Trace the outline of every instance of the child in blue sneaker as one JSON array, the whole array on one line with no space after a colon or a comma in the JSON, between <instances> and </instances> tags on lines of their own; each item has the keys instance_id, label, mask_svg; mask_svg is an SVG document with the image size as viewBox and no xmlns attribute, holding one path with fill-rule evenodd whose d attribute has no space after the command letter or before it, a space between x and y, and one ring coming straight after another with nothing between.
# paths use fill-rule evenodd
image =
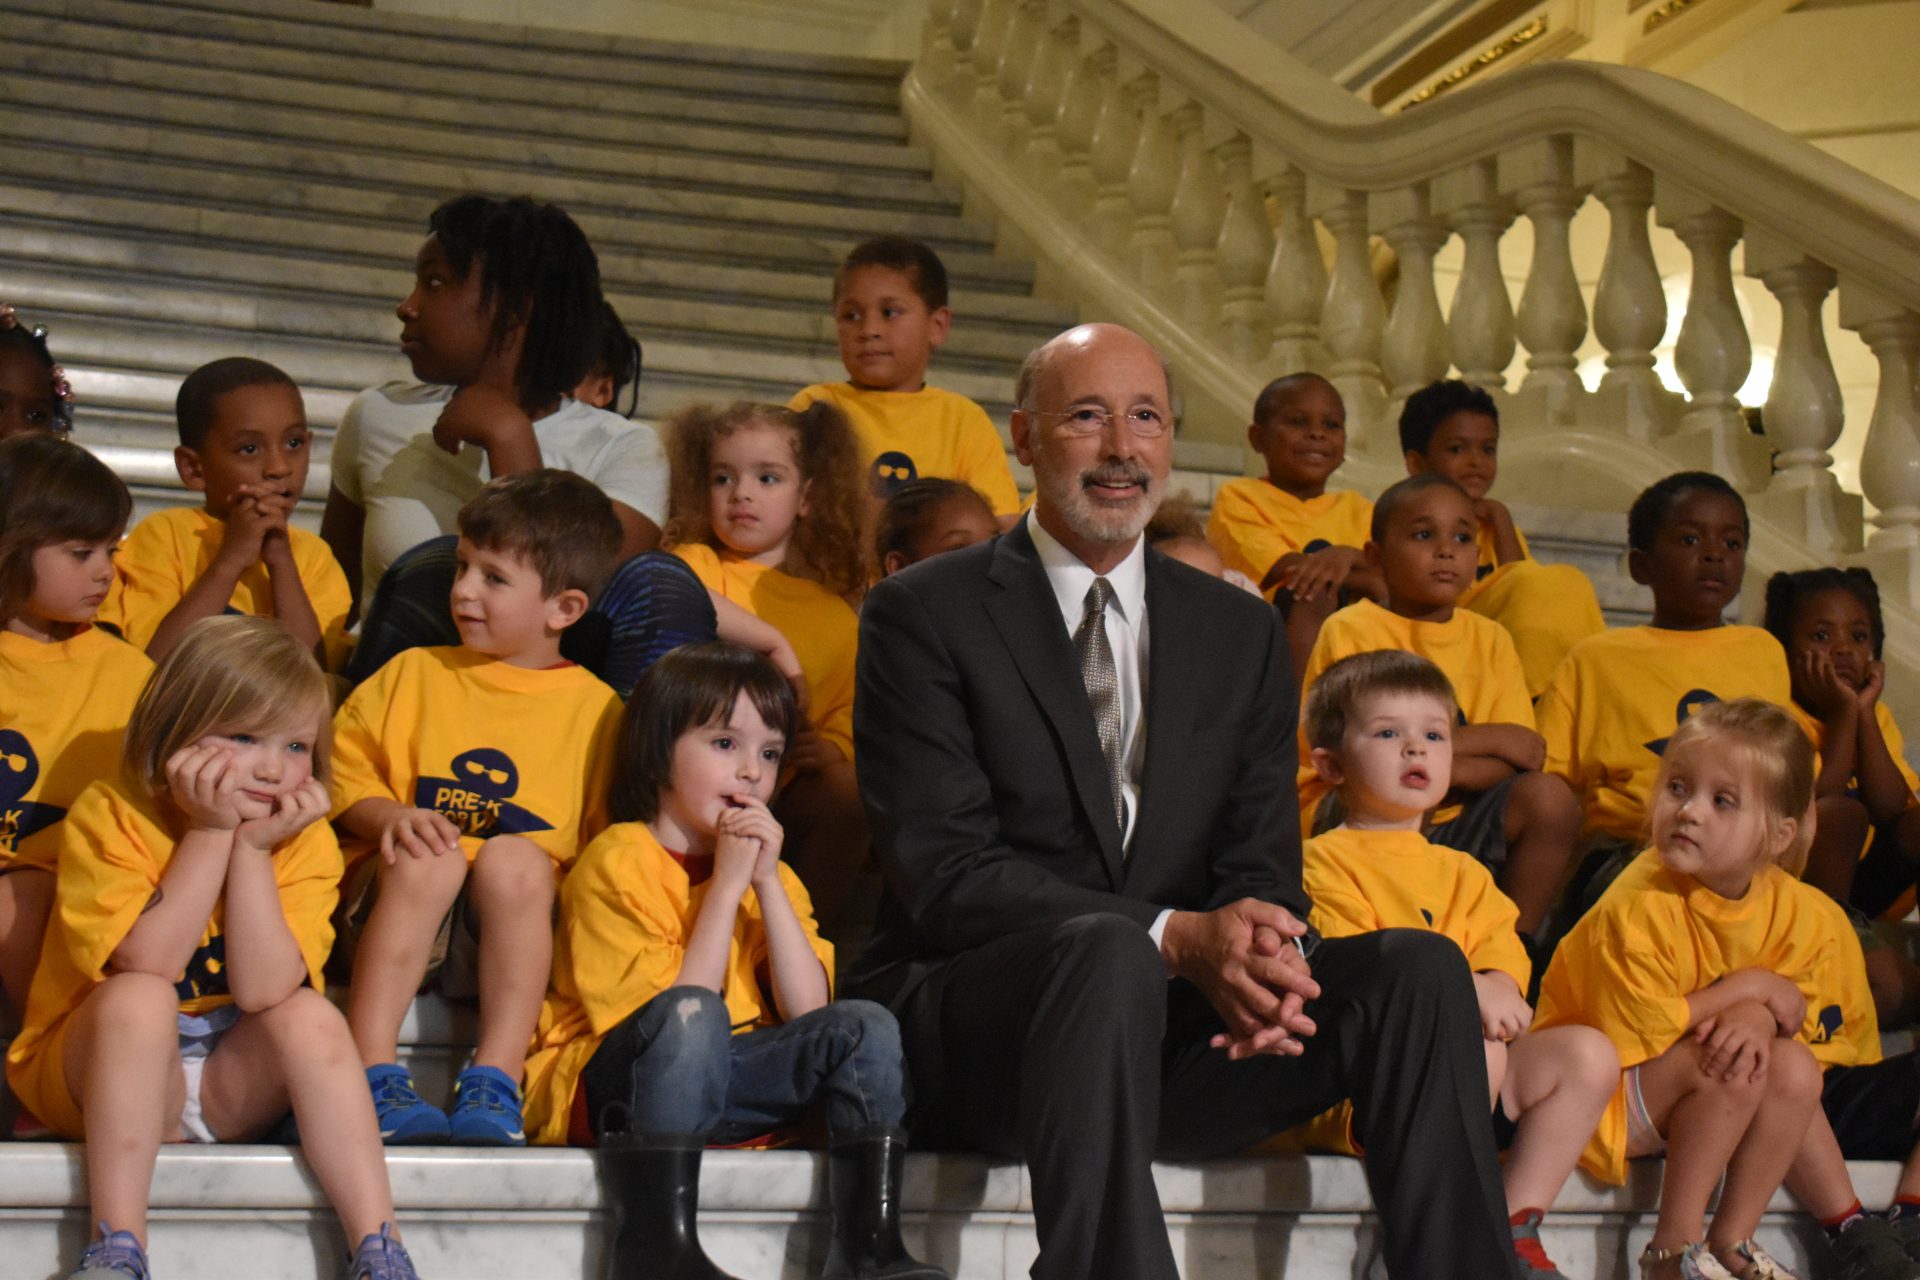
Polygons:
<instances>
[{"instance_id":1,"label":"child in blue sneaker","mask_svg":"<svg viewBox=\"0 0 1920 1280\"><path fill-rule=\"evenodd\" d=\"M78 797L64 822L55 905L21 1032L7 1054L7 1078L23 1104L59 1135L85 1141L91 1215L99 1230L72 1276L148 1280L147 1215L156 1153L162 1142L258 1141L292 1111L301 1131L305 1158L357 1249L347 1280L413 1280L413 1269L392 1230L393 1204L384 1157L347 1025L321 992L341 865L340 849L326 822L330 685L312 657L278 622L250 617L218 617L191 626L146 685L127 726L122 773L95 782Z\"/></svg>"},{"instance_id":2,"label":"child in blue sneaker","mask_svg":"<svg viewBox=\"0 0 1920 1280\"><path fill-rule=\"evenodd\" d=\"M497 478L462 509L451 606L462 644L404 650L356 689L338 713L332 814L348 841L342 934L354 941L348 1015L387 1143L524 1144L518 1086L550 970L553 904L559 876L604 823L605 776L621 705L617 694L597 677L560 656L560 636L583 615L616 566L621 528L607 495L578 475L549 468ZM430 975L447 997L478 999L480 1025L473 1065L459 1075L451 1116L420 1097L397 1057L397 1036L409 1005Z\"/></svg>"},{"instance_id":3,"label":"child in blue sneaker","mask_svg":"<svg viewBox=\"0 0 1920 1280\"><path fill-rule=\"evenodd\" d=\"M609 1251L609 1275L725 1279L701 1251L694 1223L704 1145L744 1143L796 1122L817 1105L826 1112L834 1230L824 1280L946 1280L945 1273L912 1258L899 1240L898 1209L905 1147L903 1062L898 1027L890 1011L871 1002L831 1000L832 946L820 938L807 891L780 858L784 833L766 806L800 720L788 685L767 659L734 644L710 643L672 650L641 677L622 722L609 807L615 821L585 850L563 886L550 994L528 1066L528 1120L538 1142L598 1144L618 1224Z\"/></svg>"}]
</instances>

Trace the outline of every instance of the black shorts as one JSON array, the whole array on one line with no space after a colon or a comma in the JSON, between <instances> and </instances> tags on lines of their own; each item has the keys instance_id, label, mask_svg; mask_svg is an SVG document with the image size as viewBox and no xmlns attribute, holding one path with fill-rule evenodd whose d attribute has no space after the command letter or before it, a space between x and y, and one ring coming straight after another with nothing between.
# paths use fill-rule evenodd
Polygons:
<instances>
[{"instance_id":1,"label":"black shorts","mask_svg":"<svg viewBox=\"0 0 1920 1280\"><path fill-rule=\"evenodd\" d=\"M1504 828L1506 811L1513 786L1521 775L1515 774L1494 786L1467 798L1458 815L1446 822L1433 825L1425 833L1429 842L1465 852L1497 874L1507 862L1508 851Z\"/></svg>"},{"instance_id":2,"label":"black shorts","mask_svg":"<svg viewBox=\"0 0 1920 1280\"><path fill-rule=\"evenodd\" d=\"M1850 897L1851 904L1871 917L1879 918L1915 887L1920 871L1900 846L1896 819L1875 826L1854 873Z\"/></svg>"},{"instance_id":3,"label":"black shorts","mask_svg":"<svg viewBox=\"0 0 1920 1280\"><path fill-rule=\"evenodd\" d=\"M1906 1160L1915 1145L1916 1120L1920 1117L1920 1054L1910 1050L1873 1064L1831 1067L1824 1074L1822 1105L1844 1155L1849 1160Z\"/></svg>"}]
</instances>

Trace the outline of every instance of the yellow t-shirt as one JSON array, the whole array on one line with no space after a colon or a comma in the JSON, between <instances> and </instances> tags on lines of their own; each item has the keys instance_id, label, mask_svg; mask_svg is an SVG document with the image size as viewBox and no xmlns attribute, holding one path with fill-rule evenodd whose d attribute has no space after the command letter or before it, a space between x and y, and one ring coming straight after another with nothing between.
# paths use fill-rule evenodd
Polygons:
<instances>
[{"instance_id":1,"label":"yellow t-shirt","mask_svg":"<svg viewBox=\"0 0 1920 1280\"><path fill-rule=\"evenodd\" d=\"M982 408L968 397L930 385L912 393L865 390L843 382L811 385L794 395L787 406L797 411L818 400L829 400L847 415L861 443L872 495L882 501L907 481L918 478L949 478L970 484L984 496L998 516L1013 515L1022 509L1002 438Z\"/></svg>"},{"instance_id":2,"label":"yellow t-shirt","mask_svg":"<svg viewBox=\"0 0 1920 1280\"><path fill-rule=\"evenodd\" d=\"M1756 627L1730 625L1693 632L1640 626L1611 630L1578 643L1555 671L1536 706L1537 723L1547 743L1546 770L1563 776L1582 800L1586 826L1620 840L1644 838L1648 803L1667 739L1698 705L1750 695L1791 706L1790 681L1784 652L1773 636Z\"/></svg>"},{"instance_id":3,"label":"yellow t-shirt","mask_svg":"<svg viewBox=\"0 0 1920 1280\"><path fill-rule=\"evenodd\" d=\"M526 669L457 646L417 648L400 653L352 693L335 718L332 813L335 818L363 799L383 798L446 815L462 833L462 846L470 860L487 837L508 834L524 836L550 855L559 873L605 824L606 799L622 704L613 690L581 666ZM350 862L357 862L376 846L351 838L346 845Z\"/></svg>"},{"instance_id":4,"label":"yellow t-shirt","mask_svg":"<svg viewBox=\"0 0 1920 1280\"><path fill-rule=\"evenodd\" d=\"M1920 778L1909 763L1904 753L1904 740L1884 699L1875 702L1875 719L1889 752L1906 782L1909 791L1920 791ZM1788 703L1788 708L1808 735L1818 753L1824 745L1825 724L1797 703ZM1857 785L1857 773L1852 782Z\"/></svg>"},{"instance_id":5,"label":"yellow t-shirt","mask_svg":"<svg viewBox=\"0 0 1920 1280\"><path fill-rule=\"evenodd\" d=\"M848 761L854 759L852 717L858 632L857 614L843 600L817 583L699 544L683 544L671 550L691 567L706 587L777 628L791 642L807 681L810 702L808 718L824 739L836 745Z\"/></svg>"},{"instance_id":6,"label":"yellow t-shirt","mask_svg":"<svg viewBox=\"0 0 1920 1280\"><path fill-rule=\"evenodd\" d=\"M565 1143L577 1079L607 1033L675 982L710 881L697 886L642 822L610 825L583 853L562 886L553 957L553 977L526 1065L525 1126L535 1144ZM780 1018L771 1000L766 931L757 895L751 889L742 897L729 949L723 995L735 1033L779 1025ZM784 861L778 867L781 883L831 984L834 949L816 933L809 895Z\"/></svg>"},{"instance_id":7,"label":"yellow t-shirt","mask_svg":"<svg viewBox=\"0 0 1920 1280\"><path fill-rule=\"evenodd\" d=\"M116 626L128 640L145 650L163 620L212 564L223 542L226 525L201 507L177 507L155 512L132 530L118 551L116 580L96 620ZM288 529L294 561L320 629L329 667L337 667L346 652L345 624L352 603L346 578L324 541L300 528ZM272 584L265 564L257 561L242 573L226 610L254 616L273 616Z\"/></svg>"},{"instance_id":8,"label":"yellow t-shirt","mask_svg":"<svg viewBox=\"0 0 1920 1280\"><path fill-rule=\"evenodd\" d=\"M1339 827L1304 842L1302 883L1313 904L1310 923L1326 938L1340 938L1391 928L1427 929L1445 935L1459 945L1474 972L1496 971L1508 974L1524 993L1531 973L1531 963L1516 931L1517 907L1498 889L1486 868L1466 853L1432 844L1418 831L1359 830ZM1351 1139L1351 1102L1342 1102L1291 1133L1279 1146L1283 1149L1305 1148L1357 1155Z\"/></svg>"},{"instance_id":9,"label":"yellow t-shirt","mask_svg":"<svg viewBox=\"0 0 1920 1280\"><path fill-rule=\"evenodd\" d=\"M1307 664L1302 687L1310 690L1317 677L1336 661L1355 654L1383 650L1405 650L1427 658L1440 668L1452 684L1465 725L1512 724L1534 729L1534 715L1526 687L1524 673L1510 637L1501 626L1470 611L1457 609L1446 622L1420 622L1406 619L1371 601L1362 601L1335 612L1322 627ZM1298 779L1305 831L1311 829L1309 818L1328 789L1311 767L1303 719L1299 737L1300 768ZM1434 813L1435 822L1446 822L1460 811L1456 805Z\"/></svg>"},{"instance_id":10,"label":"yellow t-shirt","mask_svg":"<svg viewBox=\"0 0 1920 1280\"><path fill-rule=\"evenodd\" d=\"M1574 566L1545 564L1531 558L1525 535L1515 530L1524 558L1500 565L1492 524L1483 520L1478 527L1476 579L1455 603L1505 626L1513 640L1527 678L1529 694L1537 699L1557 665L1576 642L1605 630L1605 622L1592 583Z\"/></svg>"},{"instance_id":11,"label":"yellow t-shirt","mask_svg":"<svg viewBox=\"0 0 1920 1280\"><path fill-rule=\"evenodd\" d=\"M55 867L63 819L82 791L96 779L116 776L125 728L154 665L141 650L100 629L89 627L67 640L49 645L9 631L0 631L0 868L15 866Z\"/></svg>"},{"instance_id":12,"label":"yellow t-shirt","mask_svg":"<svg viewBox=\"0 0 1920 1280\"><path fill-rule=\"evenodd\" d=\"M19 1098L36 1116L65 1137L82 1138L78 1108L63 1084L61 1047L68 1019L106 975L106 964L148 906L178 841L157 800L133 790L117 778L94 783L78 797L64 824L54 909L27 1004L23 1028L7 1053L7 1076ZM322 968L333 942L332 916L342 872L341 852L329 824L317 820L274 851L272 860L283 914L303 956L313 990L324 991ZM227 986L223 901L216 904L200 942L176 983L182 1013L198 1014L233 1001Z\"/></svg>"},{"instance_id":13,"label":"yellow t-shirt","mask_svg":"<svg viewBox=\"0 0 1920 1280\"><path fill-rule=\"evenodd\" d=\"M1278 560L1291 553L1319 550L1324 546L1364 547L1369 538L1373 503L1356 491L1330 490L1315 498L1302 501L1263 478L1241 478L1224 483L1214 498L1206 534L1229 570L1237 570L1261 585Z\"/></svg>"},{"instance_id":14,"label":"yellow t-shirt","mask_svg":"<svg viewBox=\"0 0 1920 1280\"><path fill-rule=\"evenodd\" d=\"M1757 968L1780 974L1800 988L1807 1000L1806 1022L1798 1035L1824 1067L1876 1062L1880 1056L1878 1025L1858 940L1842 909L1827 896L1772 865L1756 875L1743 899L1725 899L1686 875L1669 871L1651 849L1634 860L1560 944L1543 978L1534 1029L1577 1023L1597 1028L1612 1039L1625 1069L1659 1057L1687 1034L1690 1021L1687 997L1738 969ZM1627 1133L1624 1079L1581 1160L1592 1174L1617 1184L1624 1181Z\"/></svg>"}]
</instances>

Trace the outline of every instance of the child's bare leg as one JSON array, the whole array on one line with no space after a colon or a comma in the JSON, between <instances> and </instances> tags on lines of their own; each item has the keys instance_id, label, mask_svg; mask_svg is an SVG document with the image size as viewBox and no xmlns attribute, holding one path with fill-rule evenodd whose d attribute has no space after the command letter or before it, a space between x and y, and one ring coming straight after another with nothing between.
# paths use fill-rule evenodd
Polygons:
<instances>
[{"instance_id":1,"label":"child's bare leg","mask_svg":"<svg viewBox=\"0 0 1920 1280\"><path fill-rule=\"evenodd\" d=\"M1508 858L1499 878L1500 886L1518 908L1517 930L1529 938L1536 937L1550 910L1557 902L1574 867L1574 856L1582 821L1582 808L1567 783L1557 775L1530 771L1517 777L1510 789L1504 819Z\"/></svg>"},{"instance_id":2,"label":"child's bare leg","mask_svg":"<svg viewBox=\"0 0 1920 1280\"><path fill-rule=\"evenodd\" d=\"M1844 1157L1823 1111L1816 1106L1806 1136L1785 1178L1785 1186L1815 1219L1823 1223L1834 1220L1858 1202Z\"/></svg>"},{"instance_id":3,"label":"child's bare leg","mask_svg":"<svg viewBox=\"0 0 1920 1280\"><path fill-rule=\"evenodd\" d=\"M1510 1046L1503 1041L1483 1039L1483 1043L1490 1094L1489 1107L1498 1103L1510 1066Z\"/></svg>"},{"instance_id":4,"label":"child's bare leg","mask_svg":"<svg viewBox=\"0 0 1920 1280\"><path fill-rule=\"evenodd\" d=\"M1738 1263L1732 1247L1751 1236L1772 1196L1779 1189L1808 1137L1813 1113L1819 1109L1822 1072L1807 1047L1791 1038L1776 1038L1763 1080L1761 1100L1729 1166L1707 1239L1717 1255L1731 1267Z\"/></svg>"},{"instance_id":5,"label":"child's bare leg","mask_svg":"<svg viewBox=\"0 0 1920 1280\"><path fill-rule=\"evenodd\" d=\"M1850 898L1855 871L1873 828L1864 804L1848 795L1831 795L1817 800L1815 833L1801 878L1843 904Z\"/></svg>"},{"instance_id":6,"label":"child's bare leg","mask_svg":"<svg viewBox=\"0 0 1920 1280\"><path fill-rule=\"evenodd\" d=\"M106 1222L111 1230L131 1232L144 1246L154 1165L160 1143L175 1136L186 1089L178 1048L178 1001L172 984L149 973L127 973L111 976L94 989L71 1017L62 1064L66 1088L79 1105L88 1133L86 1144L91 1223Z\"/></svg>"},{"instance_id":7,"label":"child's bare leg","mask_svg":"<svg viewBox=\"0 0 1920 1280\"><path fill-rule=\"evenodd\" d=\"M1728 1081L1703 1073L1704 1051L1691 1037L1683 1039L1661 1056L1640 1065L1637 1080L1650 1119L1668 1143L1659 1211L1650 1248L1671 1249L1705 1239L1707 1206L1724 1170L1744 1137L1764 1094L1765 1084L1744 1078ZM1628 1155L1653 1154L1631 1147Z\"/></svg>"},{"instance_id":8,"label":"child's bare leg","mask_svg":"<svg viewBox=\"0 0 1920 1280\"><path fill-rule=\"evenodd\" d=\"M453 853L416 857L402 851L394 864L382 865L377 899L358 944L349 992L347 1019L365 1066L394 1062L397 1057L397 1038L402 1021L425 976L435 934L466 880L468 868L464 855Z\"/></svg>"},{"instance_id":9,"label":"child's bare leg","mask_svg":"<svg viewBox=\"0 0 1920 1280\"><path fill-rule=\"evenodd\" d=\"M38 961L43 937L53 902L55 878L52 873L37 867L23 867L0 877L0 986L16 1017L23 1016L31 980Z\"/></svg>"},{"instance_id":10,"label":"child's bare leg","mask_svg":"<svg viewBox=\"0 0 1920 1280\"><path fill-rule=\"evenodd\" d=\"M1509 1068L1500 1096L1508 1117L1519 1124L1503 1174L1509 1211L1550 1209L1621 1081L1618 1054L1605 1034L1586 1026L1568 1025L1527 1033L1509 1047Z\"/></svg>"},{"instance_id":11,"label":"child's bare leg","mask_svg":"<svg viewBox=\"0 0 1920 1280\"><path fill-rule=\"evenodd\" d=\"M547 853L522 836L498 836L483 842L476 856L469 884L468 908L474 912L479 942L478 971L480 998L480 1026L474 1065L497 1068L517 1083L524 1069L526 1050L535 1029L551 968L554 865Z\"/></svg>"},{"instance_id":12,"label":"child's bare leg","mask_svg":"<svg viewBox=\"0 0 1920 1280\"><path fill-rule=\"evenodd\" d=\"M819 769L795 775L775 802L775 815L787 831L786 858L809 892L821 931L836 940L842 931L844 908L852 882L870 860L870 838L853 763L838 760Z\"/></svg>"},{"instance_id":13,"label":"child's bare leg","mask_svg":"<svg viewBox=\"0 0 1920 1280\"><path fill-rule=\"evenodd\" d=\"M224 1141L251 1141L271 1127L291 1106L300 1129L303 1154L333 1206L351 1246L394 1218L387 1168L371 1098L353 1039L339 1010L312 989L299 988L277 1006L244 1016L223 1036L206 1061L201 1088L203 1115L211 1132Z\"/></svg>"},{"instance_id":14,"label":"child's bare leg","mask_svg":"<svg viewBox=\"0 0 1920 1280\"><path fill-rule=\"evenodd\" d=\"M1920 968L1897 946L1879 946L1865 952L1865 965L1868 983L1880 1027L1884 1032L1910 1026L1920 1016Z\"/></svg>"}]
</instances>

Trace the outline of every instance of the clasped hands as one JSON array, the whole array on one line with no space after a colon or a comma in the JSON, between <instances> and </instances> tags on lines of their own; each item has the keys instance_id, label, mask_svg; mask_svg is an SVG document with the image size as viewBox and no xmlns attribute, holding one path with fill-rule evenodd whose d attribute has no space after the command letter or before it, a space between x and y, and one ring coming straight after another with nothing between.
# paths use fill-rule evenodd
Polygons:
<instances>
[{"instance_id":1,"label":"clasped hands","mask_svg":"<svg viewBox=\"0 0 1920 1280\"><path fill-rule=\"evenodd\" d=\"M1315 1033L1316 1023L1304 1013L1304 1003L1319 996L1320 989L1296 941L1306 933L1306 926L1283 907L1248 897L1209 912L1174 911L1168 919L1162 938L1162 951L1173 974L1194 983L1221 1017L1227 1030L1211 1039L1214 1048L1224 1048L1235 1061L1261 1054L1292 1056L1304 1052L1304 1039Z\"/></svg>"}]
</instances>

